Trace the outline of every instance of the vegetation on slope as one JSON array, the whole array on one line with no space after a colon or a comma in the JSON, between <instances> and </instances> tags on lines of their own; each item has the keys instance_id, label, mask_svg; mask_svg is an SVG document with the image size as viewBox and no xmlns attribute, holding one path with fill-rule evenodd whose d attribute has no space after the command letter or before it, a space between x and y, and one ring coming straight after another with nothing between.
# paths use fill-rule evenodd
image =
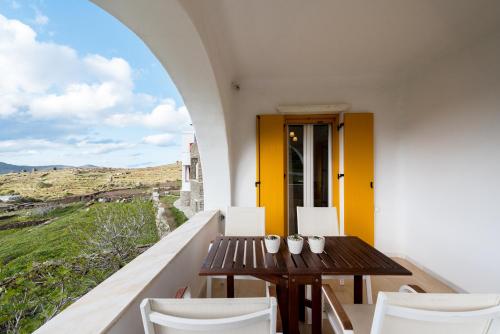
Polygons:
<instances>
[{"instance_id":1,"label":"vegetation on slope","mask_svg":"<svg viewBox=\"0 0 500 334\"><path fill-rule=\"evenodd\" d=\"M188 219L182 211L176 208L173 204L175 201L179 199L179 196L169 195L168 195L161 197L161 201L172 216L175 222L175 227L178 227L188 220Z\"/></svg>"},{"instance_id":2,"label":"vegetation on slope","mask_svg":"<svg viewBox=\"0 0 500 334\"><path fill-rule=\"evenodd\" d=\"M88 209L81 204L71 205L56 212L58 216L50 223L28 228L0 231L0 333L30 333L105 279L132 259L148 246L159 240L156 230L154 209L151 201L135 200L129 203L97 203ZM54 211L45 215L56 215Z\"/></svg>"},{"instance_id":3,"label":"vegetation on slope","mask_svg":"<svg viewBox=\"0 0 500 334\"><path fill-rule=\"evenodd\" d=\"M177 181L181 179L181 165L178 163L148 168L128 169L100 168L72 168L56 170L5 174L0 176L0 195L10 195L17 194L27 198L33 198L39 200L43 200L58 199L74 195L84 195L100 191L106 191L114 189L126 188L149 187L168 182Z\"/></svg>"}]
</instances>

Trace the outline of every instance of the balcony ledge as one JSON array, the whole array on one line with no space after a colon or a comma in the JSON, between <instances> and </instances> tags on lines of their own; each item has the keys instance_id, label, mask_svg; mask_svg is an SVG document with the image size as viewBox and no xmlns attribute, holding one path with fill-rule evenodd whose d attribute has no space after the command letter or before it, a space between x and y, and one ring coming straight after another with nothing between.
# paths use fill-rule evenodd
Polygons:
<instances>
[{"instance_id":1,"label":"balcony ledge","mask_svg":"<svg viewBox=\"0 0 500 334\"><path fill-rule=\"evenodd\" d=\"M139 303L143 298L152 297L171 297L179 286L190 285L194 294L199 294L204 286L204 279L197 275L201 263L206 254L210 241L214 239L218 231L219 211L205 211L195 215L190 220L162 239L145 252L133 260L123 268L111 276L41 327L35 333L40 334L73 333L142 333L142 323L139 310Z\"/></svg>"}]
</instances>

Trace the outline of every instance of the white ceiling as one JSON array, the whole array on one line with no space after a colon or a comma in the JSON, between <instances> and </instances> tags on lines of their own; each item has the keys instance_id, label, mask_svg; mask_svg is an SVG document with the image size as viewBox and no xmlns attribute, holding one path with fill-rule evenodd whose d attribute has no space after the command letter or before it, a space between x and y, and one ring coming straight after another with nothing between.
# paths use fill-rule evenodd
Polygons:
<instances>
[{"instance_id":1,"label":"white ceiling","mask_svg":"<svg viewBox=\"0 0 500 334\"><path fill-rule=\"evenodd\" d=\"M231 76L243 78L311 76L394 76L414 70L433 60L492 33L500 27L500 1L496 0L280 0L213 0L209 1L186 0L182 2L207 43L212 43L208 48L214 50Z\"/></svg>"}]
</instances>

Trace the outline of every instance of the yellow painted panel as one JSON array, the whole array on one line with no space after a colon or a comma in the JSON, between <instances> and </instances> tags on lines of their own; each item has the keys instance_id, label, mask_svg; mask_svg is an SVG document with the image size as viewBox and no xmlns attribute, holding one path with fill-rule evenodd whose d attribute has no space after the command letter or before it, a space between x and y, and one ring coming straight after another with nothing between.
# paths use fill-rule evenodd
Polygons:
<instances>
[{"instance_id":1,"label":"yellow painted panel","mask_svg":"<svg viewBox=\"0 0 500 334\"><path fill-rule=\"evenodd\" d=\"M373 114L369 113L348 113L344 115L344 189L344 228L345 234L359 237L369 244L374 245L374 194L372 185L374 174L373 131Z\"/></svg>"},{"instance_id":2,"label":"yellow painted panel","mask_svg":"<svg viewBox=\"0 0 500 334\"><path fill-rule=\"evenodd\" d=\"M257 117L257 181L261 183L257 185L257 206L265 207L266 211L266 233L269 234L285 235L285 191L284 130L284 117L281 115L262 115Z\"/></svg>"}]
</instances>

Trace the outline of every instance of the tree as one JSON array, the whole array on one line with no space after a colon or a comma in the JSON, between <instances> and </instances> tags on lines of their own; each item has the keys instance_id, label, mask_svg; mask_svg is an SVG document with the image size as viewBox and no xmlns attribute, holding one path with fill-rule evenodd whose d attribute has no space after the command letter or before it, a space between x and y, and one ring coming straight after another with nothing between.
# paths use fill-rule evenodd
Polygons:
<instances>
[{"instance_id":1,"label":"tree","mask_svg":"<svg viewBox=\"0 0 500 334\"><path fill-rule=\"evenodd\" d=\"M85 230L84 242L87 246L87 251L91 254L104 254L109 253L115 265L120 268L140 253L140 246L144 244L158 239L157 233L155 227L155 215L153 206L150 201L135 200L129 203L121 203L105 204L95 207L95 217Z\"/></svg>"}]
</instances>

